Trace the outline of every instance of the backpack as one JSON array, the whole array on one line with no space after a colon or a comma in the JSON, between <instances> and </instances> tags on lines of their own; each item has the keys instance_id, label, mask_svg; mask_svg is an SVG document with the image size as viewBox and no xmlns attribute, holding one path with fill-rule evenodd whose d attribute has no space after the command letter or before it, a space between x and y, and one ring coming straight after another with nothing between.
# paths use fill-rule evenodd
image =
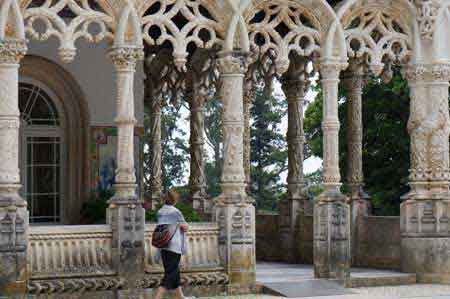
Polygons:
<instances>
[{"instance_id":1,"label":"backpack","mask_svg":"<svg viewBox=\"0 0 450 299\"><path fill-rule=\"evenodd\" d=\"M174 236L178 227L177 225L164 224L160 224L158 225L157 225L152 235L152 245L157 248L161 249L167 247Z\"/></svg>"}]
</instances>

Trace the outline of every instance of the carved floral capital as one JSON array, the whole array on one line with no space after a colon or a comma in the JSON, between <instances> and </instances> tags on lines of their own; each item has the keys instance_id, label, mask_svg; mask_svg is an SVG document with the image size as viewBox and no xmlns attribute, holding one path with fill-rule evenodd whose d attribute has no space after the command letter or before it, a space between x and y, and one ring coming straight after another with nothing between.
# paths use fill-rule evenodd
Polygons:
<instances>
[{"instance_id":1,"label":"carved floral capital","mask_svg":"<svg viewBox=\"0 0 450 299\"><path fill-rule=\"evenodd\" d=\"M323 79L327 80L338 79L339 79L339 75L341 71L345 69L348 65L347 63L344 63L340 61L330 61L326 60L322 62L321 62L319 66L320 73Z\"/></svg>"},{"instance_id":2,"label":"carved floral capital","mask_svg":"<svg viewBox=\"0 0 450 299\"><path fill-rule=\"evenodd\" d=\"M14 39L9 39L5 40L0 40L0 64L16 64L26 55L27 49L26 43L24 40Z\"/></svg>"},{"instance_id":3,"label":"carved floral capital","mask_svg":"<svg viewBox=\"0 0 450 299\"><path fill-rule=\"evenodd\" d=\"M218 59L218 68L221 74L243 74L247 71L248 65L246 57L242 55L236 56L229 54Z\"/></svg>"},{"instance_id":4,"label":"carved floral capital","mask_svg":"<svg viewBox=\"0 0 450 299\"><path fill-rule=\"evenodd\" d=\"M109 53L109 56L117 69L122 70L135 70L136 64L139 60L143 60L144 56L143 48L133 47L119 47L117 48L112 48Z\"/></svg>"}]
</instances>

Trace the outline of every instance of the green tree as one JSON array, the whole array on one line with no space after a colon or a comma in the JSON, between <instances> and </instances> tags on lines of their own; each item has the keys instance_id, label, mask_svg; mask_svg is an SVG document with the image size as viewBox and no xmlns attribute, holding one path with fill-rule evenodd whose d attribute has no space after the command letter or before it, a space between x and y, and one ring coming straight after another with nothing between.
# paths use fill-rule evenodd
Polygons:
<instances>
[{"instance_id":1,"label":"green tree","mask_svg":"<svg viewBox=\"0 0 450 299\"><path fill-rule=\"evenodd\" d=\"M363 104L362 108L363 120L363 168L365 176L365 190L371 195L375 213L383 215L399 215L400 197L408 191L407 185L409 162L409 136L407 130L407 123L409 116L409 90L406 82L400 75L397 69L394 77L387 85L378 78L371 78L363 91ZM317 97L308 107L305 114L305 133L307 140L307 156L313 155L322 157L322 132L321 128L322 114L322 94L319 89ZM347 104L345 91L340 87L339 117L341 124L341 129L339 139L341 174L344 182L346 174L347 149L346 144L347 122Z\"/></svg>"},{"instance_id":2,"label":"green tree","mask_svg":"<svg viewBox=\"0 0 450 299\"><path fill-rule=\"evenodd\" d=\"M285 193L284 182L280 182L280 175L287 170L287 147L285 137L281 131L281 125L283 118L287 112L287 102L284 100L272 95L268 95L264 90L263 84L260 83L255 85L255 95L251 112L252 119L251 130L251 181L250 192L256 198L257 209L268 210L275 210L277 206L277 200Z\"/></svg>"},{"instance_id":3,"label":"green tree","mask_svg":"<svg viewBox=\"0 0 450 299\"><path fill-rule=\"evenodd\" d=\"M167 105L162 108L161 125L161 136L162 158L162 182L163 190L166 191L171 187L179 185L184 181L187 169L188 153L188 147L185 138L181 138L187 134L181 125L180 127L179 121L184 121L181 114L181 105L174 106L172 105ZM151 160L151 140L152 136L150 131L151 115L150 109L146 105L145 110L145 117L144 122L145 130L143 142L144 142L144 190L149 191L150 187Z\"/></svg>"},{"instance_id":4,"label":"green tree","mask_svg":"<svg viewBox=\"0 0 450 299\"><path fill-rule=\"evenodd\" d=\"M212 158L205 161L205 174L207 182L207 193L212 197L216 197L221 193L220 182L220 178L221 174L223 157L222 154L222 133L221 129L222 125L221 119L222 107L221 103L219 99L214 99L205 103L205 114L204 123L206 144L212 151Z\"/></svg>"}]
</instances>

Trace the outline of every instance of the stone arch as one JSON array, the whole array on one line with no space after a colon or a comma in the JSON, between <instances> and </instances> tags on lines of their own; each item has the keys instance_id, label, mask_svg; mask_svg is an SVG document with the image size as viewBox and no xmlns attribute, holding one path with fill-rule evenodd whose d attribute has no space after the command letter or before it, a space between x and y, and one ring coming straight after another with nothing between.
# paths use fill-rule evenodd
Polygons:
<instances>
[{"instance_id":1,"label":"stone arch","mask_svg":"<svg viewBox=\"0 0 450 299\"><path fill-rule=\"evenodd\" d=\"M114 47L118 47L122 46L127 45L142 47L143 41L142 34L140 28L140 23L138 15L134 7L129 3L123 10L118 20L117 25L116 31L114 39Z\"/></svg>"},{"instance_id":2,"label":"stone arch","mask_svg":"<svg viewBox=\"0 0 450 299\"><path fill-rule=\"evenodd\" d=\"M222 46L224 35L224 17L212 11L223 11L226 7L225 3L210 3L210 1L170 0L147 0L142 3L138 9L141 14L142 35L145 42L148 46L159 46L171 48L175 64L179 70L186 71L186 65L191 49L194 48L210 49L217 46Z\"/></svg>"},{"instance_id":3,"label":"stone arch","mask_svg":"<svg viewBox=\"0 0 450 299\"><path fill-rule=\"evenodd\" d=\"M289 55L295 52L298 56L309 57L313 56L316 57L334 59L342 57L343 48L343 41L336 15L333 10L326 1L316 1L313 5L311 1L293 0L273 0L269 1L261 0L254 0L246 10L244 15L249 33L249 43L253 49L258 49L261 54L270 50L274 52L276 62L279 74L285 72L289 66ZM338 41L337 46L334 47L328 44Z\"/></svg>"},{"instance_id":4,"label":"stone arch","mask_svg":"<svg viewBox=\"0 0 450 299\"><path fill-rule=\"evenodd\" d=\"M25 39L25 35L24 24L22 14L19 6L16 0L6 0L1 4L0 9L0 40L6 39L4 38L9 37L19 39Z\"/></svg>"},{"instance_id":5,"label":"stone arch","mask_svg":"<svg viewBox=\"0 0 450 299\"><path fill-rule=\"evenodd\" d=\"M383 71L386 61L405 63L415 58L419 53L420 42L417 33L416 9L413 4L406 0L392 1L389 6L380 0L369 1L365 0L347 0L339 9L337 14L343 28L347 47L347 54L349 58L366 58L367 63L375 74L379 75Z\"/></svg>"},{"instance_id":6,"label":"stone arch","mask_svg":"<svg viewBox=\"0 0 450 299\"><path fill-rule=\"evenodd\" d=\"M89 119L88 104L81 88L73 77L64 69L59 65L44 58L37 56L25 56L21 63L20 76L30 78L39 82L44 85L54 93L61 101L64 114L65 124L65 132L67 148L67 168L66 205L63 211L62 216L64 223L71 224L78 222L82 203L87 199L89 190L85 187L89 185Z\"/></svg>"},{"instance_id":7,"label":"stone arch","mask_svg":"<svg viewBox=\"0 0 450 299\"><path fill-rule=\"evenodd\" d=\"M40 2L26 1L23 8L23 15L26 34L32 38L41 41L47 40L53 36L60 42L59 51L59 55L62 61L68 63L72 61L76 55L76 50L75 43L78 39L82 38L90 42L99 42L106 39L110 42L114 39L113 30L115 26L114 18L114 12L108 9L104 10L97 2L83 1L57 0L59 1L44 1Z\"/></svg>"}]
</instances>

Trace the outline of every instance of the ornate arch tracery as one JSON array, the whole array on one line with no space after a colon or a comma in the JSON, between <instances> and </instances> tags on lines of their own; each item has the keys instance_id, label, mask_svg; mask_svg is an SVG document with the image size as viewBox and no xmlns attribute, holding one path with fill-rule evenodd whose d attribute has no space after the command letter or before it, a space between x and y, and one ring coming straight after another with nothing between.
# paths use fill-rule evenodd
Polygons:
<instances>
[{"instance_id":1,"label":"ornate arch tracery","mask_svg":"<svg viewBox=\"0 0 450 299\"><path fill-rule=\"evenodd\" d=\"M144 41L150 46L159 46L168 45L173 49L174 63L180 71L186 71L186 65L191 49L196 48L210 49L217 45L221 45L223 41L220 35L222 28L220 23L202 2L191 0L151 0L143 4L139 10L145 12L142 17L143 35Z\"/></svg>"},{"instance_id":2,"label":"ornate arch tracery","mask_svg":"<svg viewBox=\"0 0 450 299\"><path fill-rule=\"evenodd\" d=\"M413 41L411 29L407 22L399 10L376 3L372 5L360 2L359 5L350 10L341 19L344 31L349 59L364 59L367 64L376 75L380 75L384 68L386 62L405 63L410 59L412 55Z\"/></svg>"},{"instance_id":3,"label":"ornate arch tracery","mask_svg":"<svg viewBox=\"0 0 450 299\"><path fill-rule=\"evenodd\" d=\"M277 68L277 73L283 73L289 68L289 55L293 52L300 56L320 55L321 46L323 39L322 34L324 27L318 18L313 14L311 9L302 5L296 1L286 1L279 0L275 1L265 1L256 6L246 17L249 33L251 48L263 56L270 51Z\"/></svg>"}]
</instances>

